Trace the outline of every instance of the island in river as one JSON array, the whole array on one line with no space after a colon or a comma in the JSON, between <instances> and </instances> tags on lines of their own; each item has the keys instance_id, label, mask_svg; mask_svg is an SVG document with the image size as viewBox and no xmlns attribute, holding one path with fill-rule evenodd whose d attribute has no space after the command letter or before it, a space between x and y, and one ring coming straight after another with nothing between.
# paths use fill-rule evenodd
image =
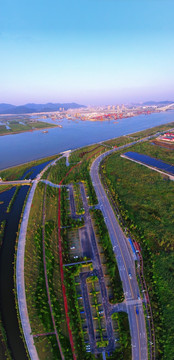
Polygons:
<instances>
[{"instance_id":1,"label":"island in river","mask_svg":"<svg viewBox=\"0 0 174 360\"><path fill-rule=\"evenodd\" d=\"M13 116L9 116L7 117L1 117L0 120L0 135L3 135L16 134L31 131L43 129L47 128L60 127L60 125L47 123L48 122L39 121L26 116L25 117Z\"/></svg>"}]
</instances>

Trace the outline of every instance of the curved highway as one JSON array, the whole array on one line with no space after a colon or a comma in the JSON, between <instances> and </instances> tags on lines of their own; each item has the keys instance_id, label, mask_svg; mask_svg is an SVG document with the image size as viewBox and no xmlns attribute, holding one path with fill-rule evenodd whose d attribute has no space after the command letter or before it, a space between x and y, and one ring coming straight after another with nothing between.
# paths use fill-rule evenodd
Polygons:
<instances>
[{"instance_id":1,"label":"curved highway","mask_svg":"<svg viewBox=\"0 0 174 360\"><path fill-rule=\"evenodd\" d=\"M135 263L127 244L127 240L117 220L113 210L107 197L99 176L99 166L102 159L113 152L126 146L122 146L122 147L106 152L95 159L91 167L90 173L93 185L95 189L101 211L102 211L109 234L117 262L120 275L122 281L125 298L125 302L127 310L131 335L132 353L132 360L148 360L147 340L145 319L143 309L142 301L139 297L139 290L135 270Z\"/></svg>"}]
</instances>

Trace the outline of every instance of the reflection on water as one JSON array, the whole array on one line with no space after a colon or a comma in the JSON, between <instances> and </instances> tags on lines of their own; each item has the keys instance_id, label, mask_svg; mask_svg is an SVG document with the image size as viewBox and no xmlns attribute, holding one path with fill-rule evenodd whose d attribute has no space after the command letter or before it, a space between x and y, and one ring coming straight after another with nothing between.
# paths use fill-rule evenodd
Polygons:
<instances>
[{"instance_id":1,"label":"reflection on water","mask_svg":"<svg viewBox=\"0 0 174 360\"><path fill-rule=\"evenodd\" d=\"M14 259L15 248L16 238L16 233L18 230L18 226L23 206L29 187L30 186L22 186L18 193L11 209L10 214L6 212L9 203L12 198L15 191L16 187L14 187L9 190L0 193L0 225L3 220L6 220L5 232L4 235L2 245L0 252L0 308L3 324L5 328L7 335L8 343L12 353L13 359L17 360L21 359L26 360L28 359L21 336L18 323L15 304L15 300L13 290L15 287L13 275L14 275L14 265L13 267ZM35 178L40 171L45 167L48 162L44 163L31 168L24 174L22 178L23 178L28 174L31 179Z\"/></svg>"},{"instance_id":2,"label":"reflection on water","mask_svg":"<svg viewBox=\"0 0 174 360\"><path fill-rule=\"evenodd\" d=\"M64 128L49 128L47 134L43 134L41 130L37 131L29 132L18 134L2 136L0 138L0 169L30 161L59 153L64 150L73 149L101 141L139 131L155 126L173 121L174 121L174 111L169 111L167 112L148 115L141 115L136 117L123 119L114 125L114 120L100 122L80 121L77 123L73 121L69 121L68 119L63 119L61 123Z\"/></svg>"},{"instance_id":3,"label":"reflection on water","mask_svg":"<svg viewBox=\"0 0 174 360\"><path fill-rule=\"evenodd\" d=\"M142 162L144 164L160 169L165 171L173 175L174 175L174 166L171 165L163 162L163 161L156 159L146 155L137 153L135 152L130 151L123 154L125 155L131 159Z\"/></svg>"}]
</instances>

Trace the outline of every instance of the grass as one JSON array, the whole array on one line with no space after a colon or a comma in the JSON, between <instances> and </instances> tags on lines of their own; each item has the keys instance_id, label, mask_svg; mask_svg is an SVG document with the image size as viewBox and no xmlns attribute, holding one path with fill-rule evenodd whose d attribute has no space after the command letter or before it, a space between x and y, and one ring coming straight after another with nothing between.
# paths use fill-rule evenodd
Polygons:
<instances>
[{"instance_id":1,"label":"grass","mask_svg":"<svg viewBox=\"0 0 174 360\"><path fill-rule=\"evenodd\" d=\"M0 185L0 193L4 192L11 189L13 187L10 185Z\"/></svg>"},{"instance_id":2,"label":"grass","mask_svg":"<svg viewBox=\"0 0 174 360\"><path fill-rule=\"evenodd\" d=\"M84 341L84 337L82 329L82 325L80 315L80 311L78 302L76 289L75 282L75 275L79 274L80 268L81 266L77 265L73 266L64 268L64 276L66 288L66 292L68 300L68 306L70 319L70 323L72 331L73 337L75 343L75 347L78 360L90 360L95 359L95 356L90 353L87 353L86 350Z\"/></svg>"},{"instance_id":3,"label":"grass","mask_svg":"<svg viewBox=\"0 0 174 360\"><path fill-rule=\"evenodd\" d=\"M119 342L114 352L110 357L106 356L107 359L113 360L117 359L118 360L130 360L132 359L131 348L131 340L129 326L128 315L125 313L115 313L112 315L112 319L116 320L117 324L118 324L119 338Z\"/></svg>"},{"instance_id":4,"label":"grass","mask_svg":"<svg viewBox=\"0 0 174 360\"><path fill-rule=\"evenodd\" d=\"M7 130L5 125L0 125L0 135L4 135L6 132L7 134Z\"/></svg>"},{"instance_id":5,"label":"grass","mask_svg":"<svg viewBox=\"0 0 174 360\"><path fill-rule=\"evenodd\" d=\"M174 127L174 122L173 122L158 126L145 130L134 133L124 136L114 139L109 140L104 142L104 144L111 146L120 146L145 137L156 134L158 132L166 131Z\"/></svg>"},{"instance_id":6,"label":"grass","mask_svg":"<svg viewBox=\"0 0 174 360\"><path fill-rule=\"evenodd\" d=\"M27 239L25 261L25 278L27 294L27 301L29 312L29 316L33 334L52 332L53 329L45 286L45 282L43 266L42 243L42 207L45 185L43 184L39 184L36 191L32 208L30 215L29 224L27 234ZM64 303L62 295L62 287L60 277L59 259L57 217L58 219L58 189L47 186L46 189L46 208L45 231L45 247L47 272L51 302L53 309L56 326L64 355L67 360L71 360L72 356L64 308ZM35 341L38 353L40 359L56 359L60 358L57 345L54 340L54 336L51 336L42 338L35 338ZM65 199L67 199L67 190L62 188ZM68 202L64 201L62 206L66 208ZM66 222L66 218L62 217L64 222ZM63 248L66 244L66 240L63 246ZM68 212L64 212L66 216ZM37 215L37 222L35 220Z\"/></svg>"},{"instance_id":7,"label":"grass","mask_svg":"<svg viewBox=\"0 0 174 360\"><path fill-rule=\"evenodd\" d=\"M80 188L79 184L75 184L73 185L74 193L75 204L76 210L76 214L78 215L80 215L84 214L83 202L81 197Z\"/></svg>"},{"instance_id":8,"label":"grass","mask_svg":"<svg viewBox=\"0 0 174 360\"><path fill-rule=\"evenodd\" d=\"M8 181L17 180L21 178L25 172L31 168L31 167L36 166L40 164L44 163L48 161L54 160L59 155L56 155L42 159L37 160L20 165L8 168L0 171L0 176L4 181Z\"/></svg>"},{"instance_id":9,"label":"grass","mask_svg":"<svg viewBox=\"0 0 174 360\"><path fill-rule=\"evenodd\" d=\"M0 359L3 360L12 360L12 356L8 347L7 338L5 330L3 326L1 318L0 319Z\"/></svg>"},{"instance_id":10,"label":"grass","mask_svg":"<svg viewBox=\"0 0 174 360\"><path fill-rule=\"evenodd\" d=\"M21 124L17 121L10 121L8 126L11 128L7 130L5 125L0 125L0 135L6 135L15 133L19 133L29 131L48 128L55 127L56 127L56 125L44 122L38 121L33 122L31 121L26 120L25 123L25 125Z\"/></svg>"},{"instance_id":11,"label":"grass","mask_svg":"<svg viewBox=\"0 0 174 360\"><path fill-rule=\"evenodd\" d=\"M114 147L114 146L118 147L129 143L133 141L133 139L127 135L128 136L124 136L113 139L103 142L103 144L104 144L110 147Z\"/></svg>"},{"instance_id":12,"label":"grass","mask_svg":"<svg viewBox=\"0 0 174 360\"><path fill-rule=\"evenodd\" d=\"M99 145L96 144L88 146L87 147L81 148L72 152L70 155L69 159L70 165L73 165L83 160L85 160L90 156L92 156L95 152L100 151L102 152L105 151L104 147L98 144Z\"/></svg>"},{"instance_id":13,"label":"grass","mask_svg":"<svg viewBox=\"0 0 174 360\"><path fill-rule=\"evenodd\" d=\"M174 289L173 278L170 273L173 269L173 253L170 246L171 229L173 225L170 214L173 210L171 202L171 195L173 190L171 182L165 180L158 174L154 174L148 169L140 167L140 165L134 164L120 158L118 154L114 154L107 159L103 166L103 172L108 175L108 184L111 190L120 206L122 213L133 233L142 244L146 268L146 276L148 280L153 309L156 313L155 322L157 332L157 359L163 359L163 353L170 358L164 357L164 359L171 360L173 355L171 343L172 339L173 325L169 323L169 335L167 340L166 329L162 328L165 319L172 319L173 311L172 301L168 301ZM29 231L28 235L30 239L26 254L28 262L25 273L28 286L28 296L30 304L30 312L34 328L38 332L47 329L52 329L48 313L48 307L44 291L43 272L41 271L42 261L41 251L42 207L44 185L40 183L36 190L35 198L30 216ZM55 313L57 324L62 324L59 332L63 346L65 348L65 340L67 333L66 325L63 316L63 306L61 298L62 294L60 284L58 251L56 247L57 221L57 196L58 190L47 186L47 206L45 232L46 230L46 256L48 268L48 275L52 300L54 304ZM64 181L66 184L71 182L75 184L80 181L85 181L90 203L95 204L97 200L89 175L89 169L92 159L86 159L90 156L97 156L105 149L101 146L91 146L73 152L70 157L71 165L80 161L83 162L71 171ZM65 273L67 289L67 294L70 311L71 324L76 344L78 337L82 336L78 315L74 310L77 306L76 292L73 273L66 268ZM118 359L130 359L131 354L130 341L128 333L128 321L125 314L115 314L120 331L121 347L116 349L111 359L116 355ZM55 357L53 337L35 339L40 358L45 359L51 359ZM50 171L49 180L58 183L63 179L72 166L66 168L65 159L61 159ZM69 207L67 197L67 190L62 188L61 193L61 208L62 212L61 225L72 225L69 215ZM152 154L156 147L149 144L142 144L132 148L136 151ZM69 256L68 238L67 229L62 229L64 260ZM105 231L100 218L98 226L103 237L105 237ZM171 162L173 157L166 152L163 158ZM163 281L166 273L170 280L170 288L167 281ZM169 215L169 220L164 219L164 212L166 215L166 207ZM155 223L155 233L152 225L148 226L153 219ZM157 239L158 233L163 235L161 242ZM164 272L160 272L160 263L162 263ZM155 154L162 156L161 149ZM36 307L31 300L35 299ZM78 359L82 359L79 351ZM155 212L160 210L160 216ZM77 353L80 347L76 345ZM89 353L89 359L94 358ZM43 298L43 307L40 306ZM167 232L161 233L165 228ZM123 142L127 141L124 136ZM143 221L145 214L147 218ZM160 221L162 225L159 230ZM143 225L139 226L142 220ZM123 140L118 139L118 143ZM165 260L170 257L170 261ZM31 270L31 260L33 265Z\"/></svg>"},{"instance_id":14,"label":"grass","mask_svg":"<svg viewBox=\"0 0 174 360\"><path fill-rule=\"evenodd\" d=\"M11 210L13 205L18 194L20 189L21 189L21 186L17 186L15 191L10 201L6 211L8 214Z\"/></svg>"},{"instance_id":15,"label":"grass","mask_svg":"<svg viewBox=\"0 0 174 360\"><path fill-rule=\"evenodd\" d=\"M110 277L111 285L113 296L111 300L110 299L111 303L115 303L122 302L124 299L124 295L123 291L122 284L119 273L117 264L108 232L107 228L102 215L101 211L96 209L92 211L92 217L93 221L94 221L96 234L100 235L99 236L99 241L101 244L104 251L104 253L106 260L106 265L109 276Z\"/></svg>"},{"instance_id":16,"label":"grass","mask_svg":"<svg viewBox=\"0 0 174 360\"><path fill-rule=\"evenodd\" d=\"M4 235L5 228L6 224L6 220L3 220L0 224L0 249L1 247Z\"/></svg>"},{"instance_id":17,"label":"grass","mask_svg":"<svg viewBox=\"0 0 174 360\"><path fill-rule=\"evenodd\" d=\"M174 223L173 217L174 209L173 199L174 183L166 179L159 174L149 169L125 159L121 158L118 153L108 157L103 163L101 169L110 190L116 202L119 206L122 216L132 234L140 243L143 250L144 268L146 280L148 287L153 313L155 326L156 340L156 359L171 360L174 358L173 342L171 333L174 333L173 308L173 301L170 294L174 291L174 279L171 272L173 269L174 241L173 231ZM166 162L170 163L174 162L172 152L165 149L155 147L148 143L134 145L131 150L139 152L155 157L159 158Z\"/></svg>"},{"instance_id":18,"label":"grass","mask_svg":"<svg viewBox=\"0 0 174 360\"><path fill-rule=\"evenodd\" d=\"M172 151L169 149L156 146L155 146L149 141L141 144L140 143L130 147L128 150L129 151L133 151L147 155L157 159L159 159L169 164L174 165L174 156L173 151ZM127 151L126 149L125 152Z\"/></svg>"},{"instance_id":19,"label":"grass","mask_svg":"<svg viewBox=\"0 0 174 360\"><path fill-rule=\"evenodd\" d=\"M156 134L158 132L164 132L174 127L174 122L172 122L162 125L151 128L149 128L149 129L134 133L133 136L137 139L141 139L139 138L145 137L147 136Z\"/></svg>"},{"instance_id":20,"label":"grass","mask_svg":"<svg viewBox=\"0 0 174 360\"><path fill-rule=\"evenodd\" d=\"M30 222L27 234L28 242L27 240L26 253L25 274L27 293L27 299L32 330L34 334L53 331L53 327L50 315L50 311L46 291L43 265L42 244L42 205L45 185L40 184L37 188L30 217ZM65 358L71 360L71 352L68 333L66 323L64 309L64 305L62 297L62 292L59 267L59 259L57 235L58 189L47 186L46 195L46 211L45 234L45 245L47 272L51 302L54 314L56 326L60 339ZM55 341L55 336L50 336L43 339L35 339L39 358L44 359L56 359L60 358L59 350ZM32 223L37 212L37 222L34 226L34 231ZM32 270L31 267L31 256L32 258Z\"/></svg>"},{"instance_id":21,"label":"grass","mask_svg":"<svg viewBox=\"0 0 174 360\"><path fill-rule=\"evenodd\" d=\"M27 231L27 236L25 252L25 278L26 294L27 304L32 333L35 334L43 333L53 331L47 297L45 285L44 272L42 258L42 205L44 193L44 184L39 184L36 189L33 204L32 209L30 213L29 223ZM37 349L39 358L46 359L50 356L51 352L51 345L47 336L44 341L44 347L38 346ZM54 359L51 356L50 359ZM38 344L38 341L35 343Z\"/></svg>"},{"instance_id":22,"label":"grass","mask_svg":"<svg viewBox=\"0 0 174 360\"><path fill-rule=\"evenodd\" d=\"M104 317L103 316L103 315L101 316L99 312L99 307L100 305L98 301L96 289L96 282L99 287L99 281L97 277L95 276L94 276L87 278L87 280L88 285L89 283L91 284L90 301L91 302L93 303L93 309L95 309L95 317L96 323L94 331L98 330L99 336L100 336L100 340L101 341L97 342L97 346L102 346L101 344L99 343L106 343L103 346L107 346L108 344L108 340L105 341L103 337L103 330L107 331L106 330L106 322ZM102 316L103 317L104 324L104 330L102 327ZM88 288L88 294L90 290ZM94 315L93 318L94 320Z\"/></svg>"},{"instance_id":23,"label":"grass","mask_svg":"<svg viewBox=\"0 0 174 360\"><path fill-rule=\"evenodd\" d=\"M97 199L94 188L93 189L92 182L90 176L89 169L90 171L90 165L92 161L99 153L105 151L104 147L100 147L96 149L96 147L87 155L92 157L91 158L87 160L84 159L80 164L76 166L70 172L70 170L74 165L67 167L66 164L66 159L64 158L60 159L55 166L54 166L50 169L49 176L47 171L44 175L44 179L45 177L46 179L48 175L48 180L56 184L59 184L63 179L63 184L76 183L82 181L86 184L85 185L87 192L87 196L89 196L89 205L93 205L97 204ZM74 152L73 155L73 159L76 159L76 152ZM77 160L79 155L79 150L77 150ZM88 150L88 148L83 148L83 154L85 151L85 149ZM100 151L96 155L96 151ZM75 160L75 164L79 163Z\"/></svg>"},{"instance_id":24,"label":"grass","mask_svg":"<svg viewBox=\"0 0 174 360\"><path fill-rule=\"evenodd\" d=\"M41 224L42 202L44 185L39 184L35 196L31 213L31 217L28 235L31 243L34 237L35 246L33 247L34 254L28 249L28 267L34 255L33 268L29 272L26 270L27 275L30 280L30 285L33 289L29 288L30 298L34 297L34 303L30 303L31 320L33 324L34 333L51 331L50 320L48 314L48 305L46 309L46 296L44 292L44 288L43 271L41 271L42 262L41 249ZM49 281L50 291L53 306L57 325L60 335L62 334L61 343L65 345L66 333L66 324L63 316L64 312L59 270L58 250L55 245L57 240L57 209L58 189L47 186L45 236L47 273ZM65 279L71 324L77 357L80 360L83 352L83 359L93 359L93 355L86 352L83 337L84 337L81 325L80 314L78 316L78 303L75 285L75 281L73 271L70 272L68 268L64 268L65 274ZM69 227L61 230L64 263L70 262L69 251L69 244L68 240L74 227L82 225L83 221L71 219L69 206L68 193L66 188L61 188L61 226ZM87 189L91 205L97 202L96 196L92 185L89 173L90 160L83 162L76 168L64 179L64 183L75 183L76 192L80 195L78 182L85 179L85 185ZM45 176L54 183L59 183L66 175L70 168L66 166L65 160L63 157L56 165L50 169L50 173ZM90 151L90 156L95 155L96 149L94 146ZM40 358L44 357L39 346L38 350ZM38 258L35 265L35 254ZM37 221L33 223L37 213ZM68 349L66 354L68 359ZM42 304L42 298L45 305ZM40 340L37 339L38 345ZM99 150L103 151L103 147ZM64 328L64 333L61 329ZM65 353L65 346L63 346ZM70 347L66 346L67 349Z\"/></svg>"},{"instance_id":25,"label":"grass","mask_svg":"<svg viewBox=\"0 0 174 360\"><path fill-rule=\"evenodd\" d=\"M61 180L65 177L69 169L66 165L66 160L65 158L61 158L57 163L57 164L50 169L44 173L43 178L46 179L46 178L53 183L58 184L59 184Z\"/></svg>"}]
</instances>

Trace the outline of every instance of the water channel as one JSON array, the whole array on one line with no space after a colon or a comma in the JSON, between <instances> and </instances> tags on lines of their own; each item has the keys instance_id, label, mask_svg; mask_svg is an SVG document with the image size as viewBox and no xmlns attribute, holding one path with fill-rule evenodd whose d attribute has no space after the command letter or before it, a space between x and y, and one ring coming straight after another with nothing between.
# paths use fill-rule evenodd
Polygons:
<instances>
[{"instance_id":1,"label":"water channel","mask_svg":"<svg viewBox=\"0 0 174 360\"><path fill-rule=\"evenodd\" d=\"M127 134L170 122L174 121L174 111L164 113L152 114L147 116L143 115L132 118L122 119L117 123L113 121L97 122L85 122L81 121L77 122L70 121L66 119L62 120L62 124L63 128L53 128L48 130L48 133L44 134L40 131L29 132L20 134L3 136L0 137L0 169L19 164L58 153L65 150L72 149ZM0 252L0 308L3 322L8 338L8 343L12 353L13 359L17 360L21 359L23 360L27 359L26 353L19 328L15 306L15 302L13 290L15 286L13 278L14 268L13 264L16 238L16 234L23 206L28 190L29 186L22 186L9 213L6 212L9 203L15 191L15 187L0 194L0 223L5 219L6 223L3 241ZM42 169L47 164L45 163L28 170L29 177L34 178Z\"/></svg>"},{"instance_id":2,"label":"water channel","mask_svg":"<svg viewBox=\"0 0 174 360\"><path fill-rule=\"evenodd\" d=\"M5 229L2 246L0 252L0 308L3 324L7 334L8 344L11 351L14 360L22 359L23 360L28 359L25 348L23 342L21 338L15 305L15 299L13 290L15 287L13 276L14 274L14 258L16 238L16 233L18 230L18 226L21 215L22 210L29 186L22 186L19 191L17 196L9 213L6 212L9 203L12 198L16 188L14 187L4 192L0 193L0 202L3 202L0 206L0 223L4 220L6 220L6 224ZM29 174L31 179L34 179L39 172L46 166L48 162L39 165L31 168L24 174L22 178Z\"/></svg>"},{"instance_id":3,"label":"water channel","mask_svg":"<svg viewBox=\"0 0 174 360\"><path fill-rule=\"evenodd\" d=\"M130 151L123 154L127 156L127 157L136 161L138 161L149 166L151 166L158 169L163 170L172 175L174 175L174 166L173 166L169 164L165 163L162 161L146 155Z\"/></svg>"}]
</instances>

